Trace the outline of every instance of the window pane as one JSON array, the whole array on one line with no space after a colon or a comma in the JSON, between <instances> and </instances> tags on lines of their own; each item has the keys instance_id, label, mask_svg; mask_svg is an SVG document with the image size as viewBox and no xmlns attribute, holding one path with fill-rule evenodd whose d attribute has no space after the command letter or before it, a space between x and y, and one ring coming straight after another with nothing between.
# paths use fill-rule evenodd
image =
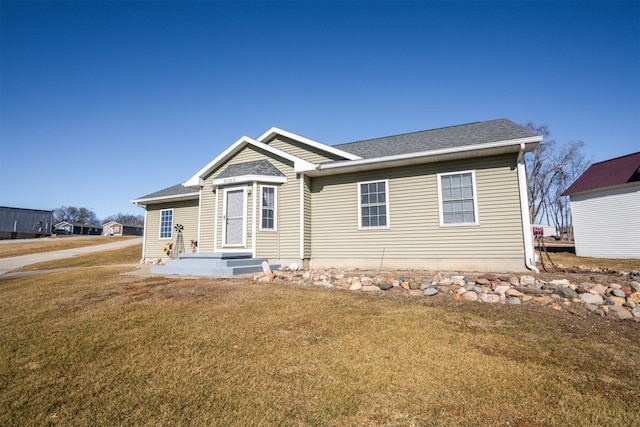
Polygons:
<instances>
[{"instance_id":1,"label":"window pane","mask_svg":"<svg viewBox=\"0 0 640 427\"><path fill-rule=\"evenodd\" d=\"M374 182L370 183L360 183L360 223L362 227L371 227L384 226L387 224L386 211L386 202L387 198L385 182Z\"/></svg>"},{"instance_id":2,"label":"window pane","mask_svg":"<svg viewBox=\"0 0 640 427\"><path fill-rule=\"evenodd\" d=\"M463 174L452 174L440 176L441 192L441 200L442 220L444 224L469 223L475 223L476 217L474 202L475 198L473 187L473 173L465 173Z\"/></svg>"}]
</instances>

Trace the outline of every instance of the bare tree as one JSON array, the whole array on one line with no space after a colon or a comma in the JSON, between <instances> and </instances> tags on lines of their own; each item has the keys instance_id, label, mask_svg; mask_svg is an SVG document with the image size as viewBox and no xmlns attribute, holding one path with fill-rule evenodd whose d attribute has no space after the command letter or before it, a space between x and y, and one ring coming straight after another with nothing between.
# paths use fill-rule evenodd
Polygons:
<instances>
[{"instance_id":1,"label":"bare tree","mask_svg":"<svg viewBox=\"0 0 640 427\"><path fill-rule=\"evenodd\" d=\"M570 205L567 197L562 196L563 191L590 165L580 150L585 144L581 141L573 141L560 145L554 140L549 138L551 133L547 125L537 125L529 121L524 127L531 132L544 138L535 151L526 154L525 159L528 177L529 208L530 220L535 223L552 221L559 235L571 227L571 218Z\"/></svg>"},{"instance_id":2,"label":"bare tree","mask_svg":"<svg viewBox=\"0 0 640 427\"><path fill-rule=\"evenodd\" d=\"M119 214L112 215L108 217L104 220L104 223L111 221L117 222L121 224L138 225L144 225L144 215L137 215L118 213Z\"/></svg>"},{"instance_id":3,"label":"bare tree","mask_svg":"<svg viewBox=\"0 0 640 427\"><path fill-rule=\"evenodd\" d=\"M55 209L53 213L54 215L54 222L59 222L64 221L72 223L80 223L81 225L88 224L99 224L100 222L96 214L90 209L84 207L62 206Z\"/></svg>"}]
</instances>

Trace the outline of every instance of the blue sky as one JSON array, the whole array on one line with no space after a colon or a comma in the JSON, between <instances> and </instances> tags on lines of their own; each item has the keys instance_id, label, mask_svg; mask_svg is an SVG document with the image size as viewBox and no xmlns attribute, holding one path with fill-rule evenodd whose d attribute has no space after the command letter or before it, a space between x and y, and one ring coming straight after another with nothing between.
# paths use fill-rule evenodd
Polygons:
<instances>
[{"instance_id":1,"label":"blue sky","mask_svg":"<svg viewBox=\"0 0 640 427\"><path fill-rule=\"evenodd\" d=\"M547 124L557 141L583 140L586 157L596 162L640 150L640 2L139 2L131 1L47 2L1 1L0 81L0 205L49 210L64 205L91 208L101 219L116 213L144 213L128 201L186 180L242 135L257 137L273 125L330 145L351 141L504 117L519 123Z\"/></svg>"}]
</instances>

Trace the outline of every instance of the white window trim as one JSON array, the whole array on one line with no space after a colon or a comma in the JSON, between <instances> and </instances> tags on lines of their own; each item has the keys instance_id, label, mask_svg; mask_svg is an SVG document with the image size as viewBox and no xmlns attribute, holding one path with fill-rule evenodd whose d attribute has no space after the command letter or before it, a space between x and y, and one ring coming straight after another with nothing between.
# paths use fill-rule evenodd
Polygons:
<instances>
[{"instance_id":1,"label":"white window trim","mask_svg":"<svg viewBox=\"0 0 640 427\"><path fill-rule=\"evenodd\" d=\"M173 208L170 208L166 209L161 209L160 211L159 224L159 240L172 240L173 234L173 227L175 216L174 218L175 213ZM166 211L171 211L171 217L170 236L168 237L162 237L162 213Z\"/></svg>"},{"instance_id":2,"label":"white window trim","mask_svg":"<svg viewBox=\"0 0 640 427\"><path fill-rule=\"evenodd\" d=\"M479 224L478 199L475 170L468 170L464 171L459 171L443 173L437 173L438 202L440 227L461 227L478 226ZM458 174L471 174L473 194L474 216L474 222L462 223L455 223L445 224L443 218L443 205L441 181L441 177Z\"/></svg>"},{"instance_id":3,"label":"white window trim","mask_svg":"<svg viewBox=\"0 0 640 427\"><path fill-rule=\"evenodd\" d=\"M278 206L277 200L277 196L278 190L276 186L268 185L260 185L260 208L259 229L260 231L271 232L277 232L277 204ZM262 192L264 188L274 188L274 199L273 216L274 224L273 228L263 228L263 219L262 214L263 216L263 201Z\"/></svg>"},{"instance_id":4,"label":"white window trim","mask_svg":"<svg viewBox=\"0 0 640 427\"><path fill-rule=\"evenodd\" d=\"M390 192L388 179L381 180L375 180L358 182L357 185L358 208L357 212L358 218L358 230L377 230L390 229L390 221L389 196ZM385 193L386 195L385 199L386 211L386 226L362 226L361 203L361 184L379 183L380 182L385 183Z\"/></svg>"}]
</instances>

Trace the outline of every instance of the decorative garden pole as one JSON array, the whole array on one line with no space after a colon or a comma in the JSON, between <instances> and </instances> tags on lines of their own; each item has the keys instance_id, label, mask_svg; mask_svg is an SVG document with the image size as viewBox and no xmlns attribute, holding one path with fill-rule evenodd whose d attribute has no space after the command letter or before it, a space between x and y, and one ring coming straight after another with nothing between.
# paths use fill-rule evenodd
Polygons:
<instances>
[{"instance_id":1,"label":"decorative garden pole","mask_svg":"<svg viewBox=\"0 0 640 427\"><path fill-rule=\"evenodd\" d=\"M186 252L185 251L184 242L182 232L184 228L182 224L176 224L174 228L174 229L177 233L175 248L174 249L171 253L171 258L174 259L178 258L180 253Z\"/></svg>"}]
</instances>

